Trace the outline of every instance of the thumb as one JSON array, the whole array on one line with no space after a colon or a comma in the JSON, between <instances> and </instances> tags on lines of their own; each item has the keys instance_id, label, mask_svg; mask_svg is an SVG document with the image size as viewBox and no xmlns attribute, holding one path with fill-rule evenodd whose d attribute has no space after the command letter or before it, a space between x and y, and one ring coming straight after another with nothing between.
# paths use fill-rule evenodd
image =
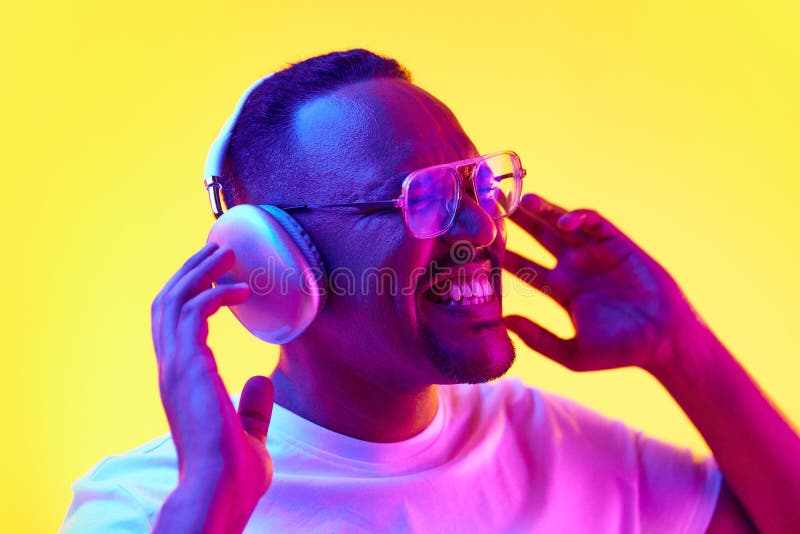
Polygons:
<instances>
[{"instance_id":1,"label":"thumb","mask_svg":"<svg viewBox=\"0 0 800 534\"><path fill-rule=\"evenodd\" d=\"M263 376L253 376L246 383L241 394L238 409L238 414L246 432L257 439L265 446L272 412L274 397L274 388L270 379Z\"/></svg>"}]
</instances>

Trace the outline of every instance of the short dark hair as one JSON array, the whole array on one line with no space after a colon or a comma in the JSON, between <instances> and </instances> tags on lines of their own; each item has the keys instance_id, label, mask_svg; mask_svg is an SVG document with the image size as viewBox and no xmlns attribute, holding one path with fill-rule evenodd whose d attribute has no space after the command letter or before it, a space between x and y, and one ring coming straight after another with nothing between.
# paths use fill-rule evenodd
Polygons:
<instances>
[{"instance_id":1,"label":"short dark hair","mask_svg":"<svg viewBox=\"0 0 800 534\"><path fill-rule=\"evenodd\" d=\"M230 207L243 203L263 203L268 192L285 180L287 172L299 163L292 160L292 124L295 113L302 104L347 85L378 78L395 78L411 82L410 72L394 59L380 56L364 48L329 53L304 60L276 73L258 86L247 99L233 130L229 150L229 160L233 167L223 170L222 183L226 204ZM281 162L280 169L274 162Z\"/></svg>"}]
</instances>

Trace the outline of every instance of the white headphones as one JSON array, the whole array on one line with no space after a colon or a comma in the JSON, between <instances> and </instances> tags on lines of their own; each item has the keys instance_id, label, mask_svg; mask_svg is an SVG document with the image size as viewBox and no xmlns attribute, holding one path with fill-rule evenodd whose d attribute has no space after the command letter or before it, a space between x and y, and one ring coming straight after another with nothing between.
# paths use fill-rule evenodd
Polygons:
<instances>
[{"instance_id":1,"label":"white headphones","mask_svg":"<svg viewBox=\"0 0 800 534\"><path fill-rule=\"evenodd\" d=\"M204 182L214 214L218 219L211 229L207 241L234 250L235 263L231 270L217 280L217 284L248 282L251 293L246 302L230 307L234 315L253 335L268 343L285 344L299 336L311 323L324 305L326 272L320 255L312 241L300 224L285 211L270 205L238 205L225 212L223 205L224 195L220 178L225 170L233 169L228 152L232 132L247 99L256 87L274 74L269 74L251 85L240 98L233 113L223 126L217 138L212 144L205 162Z\"/></svg>"}]
</instances>

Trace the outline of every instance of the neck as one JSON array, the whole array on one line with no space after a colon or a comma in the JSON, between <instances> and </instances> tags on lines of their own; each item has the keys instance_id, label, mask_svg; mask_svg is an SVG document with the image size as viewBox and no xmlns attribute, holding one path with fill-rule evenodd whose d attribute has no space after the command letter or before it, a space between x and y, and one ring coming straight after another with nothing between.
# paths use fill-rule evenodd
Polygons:
<instances>
[{"instance_id":1,"label":"neck","mask_svg":"<svg viewBox=\"0 0 800 534\"><path fill-rule=\"evenodd\" d=\"M282 348L278 365L271 377L275 390L275 402L284 408L318 425L343 435L370 442L394 442L408 439L424 430L432 421L438 408L437 386L432 384L404 389L392 389L384 385L389 381L367 376L321 355L288 354Z\"/></svg>"}]
</instances>

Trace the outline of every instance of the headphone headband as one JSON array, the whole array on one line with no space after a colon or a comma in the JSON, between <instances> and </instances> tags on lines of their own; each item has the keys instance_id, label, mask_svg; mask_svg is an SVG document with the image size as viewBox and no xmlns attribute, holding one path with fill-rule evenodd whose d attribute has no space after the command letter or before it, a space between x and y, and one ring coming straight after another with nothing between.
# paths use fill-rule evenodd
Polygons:
<instances>
[{"instance_id":1,"label":"headphone headband","mask_svg":"<svg viewBox=\"0 0 800 534\"><path fill-rule=\"evenodd\" d=\"M275 73L270 73L250 85L240 98L231 116L227 119L217 137L211 146L205 162L204 177L204 185L209 195L209 199L214 217L219 218L224 211L221 192L222 186L220 180L228 158L228 153L231 135L243 107L247 99L257 86Z\"/></svg>"}]
</instances>

